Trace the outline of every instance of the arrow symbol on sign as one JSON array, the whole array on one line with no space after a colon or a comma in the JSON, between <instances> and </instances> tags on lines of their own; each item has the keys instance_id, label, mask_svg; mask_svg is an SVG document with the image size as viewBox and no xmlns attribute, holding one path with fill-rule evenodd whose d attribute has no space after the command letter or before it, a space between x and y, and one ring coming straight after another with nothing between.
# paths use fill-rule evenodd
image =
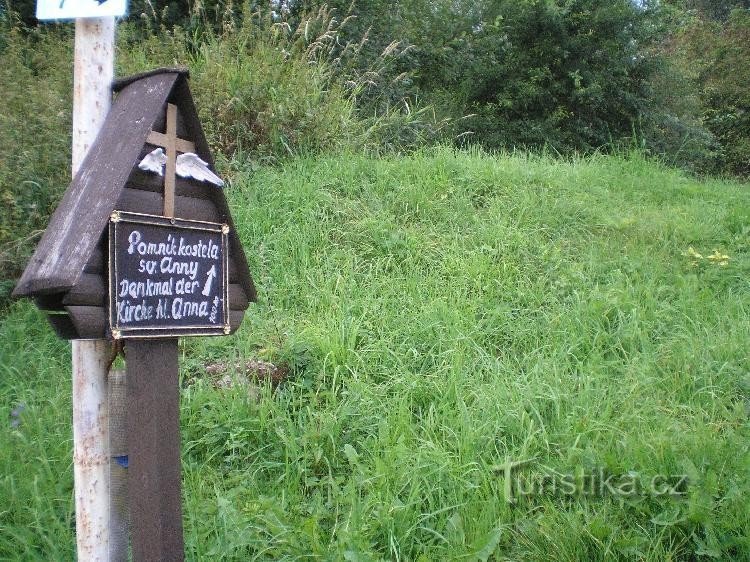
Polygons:
<instances>
[{"instance_id":1,"label":"arrow symbol on sign","mask_svg":"<svg viewBox=\"0 0 750 562\"><path fill-rule=\"evenodd\" d=\"M64 7L65 1L66 0L61 0L60 3L59 8L61 9ZM100 5L106 2L108 0L96 0L96 2Z\"/></svg>"},{"instance_id":2,"label":"arrow symbol on sign","mask_svg":"<svg viewBox=\"0 0 750 562\"><path fill-rule=\"evenodd\" d=\"M212 266L207 273L207 280L202 291L202 294L207 297L210 295L212 284L213 279L217 277L215 264Z\"/></svg>"}]
</instances>

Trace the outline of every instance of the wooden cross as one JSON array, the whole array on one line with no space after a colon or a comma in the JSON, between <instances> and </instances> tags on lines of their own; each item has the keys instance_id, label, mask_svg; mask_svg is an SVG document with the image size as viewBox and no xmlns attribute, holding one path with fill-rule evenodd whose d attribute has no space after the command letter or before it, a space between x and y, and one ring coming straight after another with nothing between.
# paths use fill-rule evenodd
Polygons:
<instances>
[{"instance_id":1,"label":"wooden cross","mask_svg":"<svg viewBox=\"0 0 750 562\"><path fill-rule=\"evenodd\" d=\"M164 185L164 217L174 218L176 162L178 152L195 152L195 146L193 142L177 137L177 106L169 103L167 107L165 134L152 130L146 138L148 143L164 149L167 157Z\"/></svg>"}]
</instances>

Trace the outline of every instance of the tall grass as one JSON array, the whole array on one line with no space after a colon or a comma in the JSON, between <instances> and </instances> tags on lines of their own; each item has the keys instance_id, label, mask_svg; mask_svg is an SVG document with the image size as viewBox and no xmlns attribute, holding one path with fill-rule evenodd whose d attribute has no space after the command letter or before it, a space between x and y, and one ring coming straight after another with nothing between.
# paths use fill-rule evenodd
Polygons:
<instances>
[{"instance_id":1,"label":"tall grass","mask_svg":"<svg viewBox=\"0 0 750 562\"><path fill-rule=\"evenodd\" d=\"M191 85L211 147L217 153L222 174L231 176L230 162L276 163L296 155L347 150L378 152L410 150L434 139L446 123L435 118L432 112L407 100L376 104L379 85L405 79L394 75L393 63L407 47L393 43L362 72L354 63L363 44L343 41L341 33L348 20L323 7L293 24L268 12L246 10L237 18L228 13L216 32L208 21L189 30L162 27L156 14L143 14L140 22L123 23L118 27L117 74L123 76L163 66L188 66L192 75ZM6 303L6 298L69 179L72 72L72 30L66 25L24 29L7 18L0 22L0 99L5 100L0 116L0 201L5 209L0 215L0 308ZM367 94L370 110L363 108L358 100ZM196 2L195 19L206 18Z\"/></svg>"},{"instance_id":2,"label":"tall grass","mask_svg":"<svg viewBox=\"0 0 750 562\"><path fill-rule=\"evenodd\" d=\"M358 560L750 560L748 501L750 493L750 363L746 349L750 336L750 203L746 184L694 180L634 156L568 159L437 150L399 158L376 159L355 155L295 159L282 167L239 170L227 194L261 294L236 337L182 342L182 444L186 547L189 560L246 560L316 558ZM24 402L20 426L0 432L0 472L6 476L0 513L0 557L71 551L67 356L29 304L17 304L0 330L0 408L6 412ZM680 496L540 492L511 501L506 492L503 466L523 461L515 473L528 479L547 474L605 474L635 478L645 489L655 475L687 475L688 483ZM206 364L254 358L290 365L290 379L275 391L269 386L217 385ZM729 260L709 259L716 249Z\"/></svg>"},{"instance_id":3,"label":"tall grass","mask_svg":"<svg viewBox=\"0 0 750 562\"><path fill-rule=\"evenodd\" d=\"M70 99L72 88L72 34L60 29L24 32L0 20L0 137L0 261L0 308L13 286L14 280L34 245L70 176Z\"/></svg>"},{"instance_id":4,"label":"tall grass","mask_svg":"<svg viewBox=\"0 0 750 562\"><path fill-rule=\"evenodd\" d=\"M405 74L395 75L395 63L410 47L396 42L389 45L363 71L357 63L367 37L357 42L344 40L344 32L353 15L346 17L324 6L293 21L271 11L253 11L247 6L238 18L229 9L218 32L207 20L194 35L177 28L170 30L149 28L145 42L142 27L132 25L124 29L120 61L122 72L127 74L151 65L188 64L192 73L192 86L204 124L214 149L226 155L271 161L296 155L328 151L368 149L374 151L413 148L435 139L446 122L437 120L428 108L415 106L412 100L390 100L380 103L379 97L392 90L393 83L407 79ZM154 20L144 14L144 20L152 25ZM368 104L363 107L359 99L367 97ZM203 14L198 10L195 17L200 18Z\"/></svg>"}]
</instances>

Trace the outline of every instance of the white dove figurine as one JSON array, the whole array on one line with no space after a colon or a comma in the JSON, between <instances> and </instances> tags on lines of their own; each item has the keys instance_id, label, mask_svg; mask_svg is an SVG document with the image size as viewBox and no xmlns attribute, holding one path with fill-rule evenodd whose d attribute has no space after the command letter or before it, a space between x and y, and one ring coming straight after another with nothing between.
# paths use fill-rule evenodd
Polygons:
<instances>
[{"instance_id":1,"label":"white dove figurine","mask_svg":"<svg viewBox=\"0 0 750 562\"><path fill-rule=\"evenodd\" d=\"M139 169L156 173L160 176L163 176L163 168L167 161L167 157L162 148L157 148L148 154L147 154L138 165Z\"/></svg>"},{"instance_id":2,"label":"white dove figurine","mask_svg":"<svg viewBox=\"0 0 750 562\"><path fill-rule=\"evenodd\" d=\"M193 153L185 153L179 155L176 160L176 174L184 178L192 178L201 181L207 181L220 187L224 187L224 181L211 171L208 167L208 163Z\"/></svg>"}]
</instances>

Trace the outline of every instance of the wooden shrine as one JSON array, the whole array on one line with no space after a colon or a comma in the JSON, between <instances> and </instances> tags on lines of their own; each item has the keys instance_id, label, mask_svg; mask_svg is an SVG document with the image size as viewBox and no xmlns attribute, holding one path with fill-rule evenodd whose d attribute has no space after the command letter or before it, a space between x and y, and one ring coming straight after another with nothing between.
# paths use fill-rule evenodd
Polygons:
<instances>
[{"instance_id":1,"label":"wooden shrine","mask_svg":"<svg viewBox=\"0 0 750 562\"><path fill-rule=\"evenodd\" d=\"M232 334L239 327L249 303L256 300L255 286L221 186L224 182L213 172L213 162L188 85L187 72L181 69L162 69L114 82L115 97L104 124L63 197L15 289L14 296L33 298L60 337L67 339L119 340L112 352L124 350L126 369L127 470L131 549L134 560L180 560L184 559L181 511L178 340L179 336Z\"/></svg>"},{"instance_id":2,"label":"wooden shrine","mask_svg":"<svg viewBox=\"0 0 750 562\"><path fill-rule=\"evenodd\" d=\"M116 97L103 127L62 199L13 293L17 297L31 297L46 314L57 334L64 339L99 339L112 337L108 296L110 270L108 226L115 211L227 225L228 259L226 333L233 333L240 325L249 302L257 300L254 284L222 190L217 186L192 179L175 178L173 152L194 152L213 168L213 161L189 90L186 71L179 69L162 69L114 82ZM167 161L164 177L138 169L138 163L153 150L160 147L166 149Z\"/></svg>"}]
</instances>

